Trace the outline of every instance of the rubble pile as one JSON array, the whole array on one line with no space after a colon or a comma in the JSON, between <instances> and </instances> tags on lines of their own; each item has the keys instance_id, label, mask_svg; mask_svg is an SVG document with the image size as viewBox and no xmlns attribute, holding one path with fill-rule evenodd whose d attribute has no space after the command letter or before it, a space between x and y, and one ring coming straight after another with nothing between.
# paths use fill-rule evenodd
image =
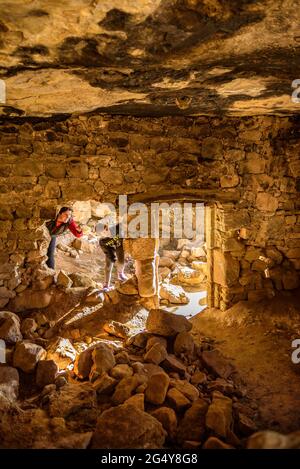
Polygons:
<instances>
[{"instance_id":1,"label":"rubble pile","mask_svg":"<svg viewBox=\"0 0 300 469\"><path fill-rule=\"evenodd\" d=\"M115 341L118 322L112 327L104 327L112 341L101 339L89 345L79 353L74 340L61 338L48 340L37 337L38 323L28 317L21 322L16 314L6 311L0 312L0 336L7 345L7 363L0 366L0 407L1 411L0 434L1 447L36 448L182 448L190 449L211 448L266 448L271 447L300 448L299 432L286 436L271 431L259 431L259 415L257 404L246 397L246 390L231 362L220 353L212 340L203 337L200 343L195 343L191 329L192 325L185 317L154 308L148 315L145 331L132 336L125 333Z\"/></svg>"}]
</instances>

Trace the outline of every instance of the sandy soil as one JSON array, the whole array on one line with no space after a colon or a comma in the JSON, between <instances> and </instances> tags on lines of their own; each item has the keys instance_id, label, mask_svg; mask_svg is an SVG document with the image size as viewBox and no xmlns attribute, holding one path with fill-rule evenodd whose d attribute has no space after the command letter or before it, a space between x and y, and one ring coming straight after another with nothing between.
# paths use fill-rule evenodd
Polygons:
<instances>
[{"instance_id":1,"label":"sandy soil","mask_svg":"<svg viewBox=\"0 0 300 469\"><path fill-rule=\"evenodd\" d=\"M247 302L241 302L225 312L214 309L208 309L192 318L194 336L199 339L203 335L216 339L218 348L228 357L232 360L246 386L249 397L257 402L262 425L266 428L284 432L299 430L300 426L300 365L294 365L291 360L292 349L291 344L293 338L300 337L300 291L297 295L280 297L271 301L254 304Z\"/></svg>"}]
</instances>

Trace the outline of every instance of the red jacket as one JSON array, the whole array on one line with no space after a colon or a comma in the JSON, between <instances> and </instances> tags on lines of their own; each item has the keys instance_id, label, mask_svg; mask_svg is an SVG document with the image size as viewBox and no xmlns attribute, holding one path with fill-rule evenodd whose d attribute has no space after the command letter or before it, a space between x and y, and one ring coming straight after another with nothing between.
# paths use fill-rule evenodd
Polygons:
<instances>
[{"instance_id":1,"label":"red jacket","mask_svg":"<svg viewBox=\"0 0 300 469\"><path fill-rule=\"evenodd\" d=\"M80 229L74 220L72 219L70 223L68 224L68 228L76 238L78 238L82 237L83 233L82 231L79 231ZM56 222L56 226L59 227L61 224L62 223Z\"/></svg>"},{"instance_id":2,"label":"red jacket","mask_svg":"<svg viewBox=\"0 0 300 469\"><path fill-rule=\"evenodd\" d=\"M80 238L83 234L83 233L75 222L72 217L69 222L65 223L61 222L57 222L56 220L50 220L50 221L46 223L46 225L51 235L56 236L62 235L68 229L70 230L75 237Z\"/></svg>"}]
</instances>

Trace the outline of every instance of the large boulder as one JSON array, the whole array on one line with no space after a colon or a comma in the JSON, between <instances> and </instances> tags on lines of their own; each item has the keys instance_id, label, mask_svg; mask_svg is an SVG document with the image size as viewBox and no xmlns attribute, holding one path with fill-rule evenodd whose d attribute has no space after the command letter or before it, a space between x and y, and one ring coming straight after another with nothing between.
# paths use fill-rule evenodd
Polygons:
<instances>
[{"instance_id":1,"label":"large boulder","mask_svg":"<svg viewBox=\"0 0 300 469\"><path fill-rule=\"evenodd\" d=\"M18 342L15 349L13 357L13 365L26 373L29 373L34 371L38 361L44 359L46 356L46 350L42 347L36 344L23 341L25 342Z\"/></svg>"},{"instance_id":2,"label":"large boulder","mask_svg":"<svg viewBox=\"0 0 300 469\"><path fill-rule=\"evenodd\" d=\"M166 300L170 303L175 304L187 304L189 301L189 299L181 286L164 283L160 287L159 294L161 298Z\"/></svg>"},{"instance_id":3,"label":"large boulder","mask_svg":"<svg viewBox=\"0 0 300 469\"><path fill-rule=\"evenodd\" d=\"M7 311L0 311L0 339L2 339L9 344L14 344L17 342L22 340L22 334L20 328L20 322L19 317L15 314L11 312Z\"/></svg>"},{"instance_id":4,"label":"large boulder","mask_svg":"<svg viewBox=\"0 0 300 469\"><path fill-rule=\"evenodd\" d=\"M161 335L167 337L171 337L176 335L177 333L191 330L192 324L183 316L168 312L161 309L152 309L149 313L146 324L146 329L151 333Z\"/></svg>"},{"instance_id":5,"label":"large boulder","mask_svg":"<svg viewBox=\"0 0 300 469\"><path fill-rule=\"evenodd\" d=\"M17 399L18 395L19 387L19 374L17 369L9 366L4 365L0 367L0 393L4 395L9 401L13 401Z\"/></svg>"},{"instance_id":6,"label":"large boulder","mask_svg":"<svg viewBox=\"0 0 300 469\"><path fill-rule=\"evenodd\" d=\"M98 419L96 429L92 441L91 447L102 449L155 449L162 448L165 441L166 433L161 424L158 420L147 413L141 410L136 406L126 404L111 408L103 412Z\"/></svg>"}]
</instances>

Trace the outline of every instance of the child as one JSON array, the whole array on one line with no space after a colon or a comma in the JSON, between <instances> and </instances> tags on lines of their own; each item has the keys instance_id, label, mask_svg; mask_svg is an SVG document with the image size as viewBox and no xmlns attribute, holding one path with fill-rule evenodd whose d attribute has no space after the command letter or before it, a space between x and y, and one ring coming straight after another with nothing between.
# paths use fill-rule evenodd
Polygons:
<instances>
[{"instance_id":1,"label":"child","mask_svg":"<svg viewBox=\"0 0 300 469\"><path fill-rule=\"evenodd\" d=\"M105 255L105 282L103 286L103 290L107 290L111 289L110 283L111 279L112 270L115 263L117 261L118 280L123 281L128 279L124 273L124 257L123 240L121 236L121 227L120 222L114 225L110 225L107 221L101 222L103 223L98 224L96 230L98 234L100 234L101 238L99 243L101 248Z\"/></svg>"}]
</instances>

